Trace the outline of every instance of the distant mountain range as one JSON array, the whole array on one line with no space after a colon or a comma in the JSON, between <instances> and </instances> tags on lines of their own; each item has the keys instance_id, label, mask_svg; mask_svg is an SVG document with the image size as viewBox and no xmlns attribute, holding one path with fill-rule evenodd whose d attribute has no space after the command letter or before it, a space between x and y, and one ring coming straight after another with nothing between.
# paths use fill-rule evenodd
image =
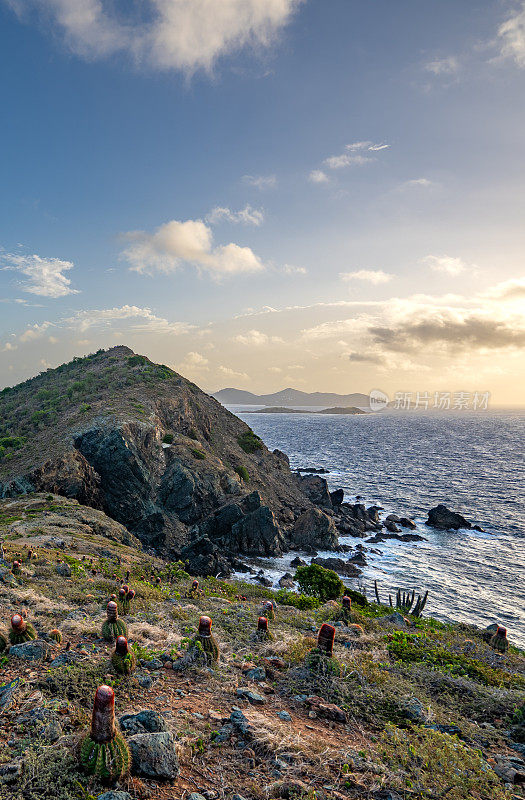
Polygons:
<instances>
[{"instance_id":1,"label":"distant mountain range","mask_svg":"<svg viewBox=\"0 0 525 800\"><path fill-rule=\"evenodd\" d=\"M316 392L309 393L291 388L287 388L275 393L259 395L254 394L248 391L231 388L226 388L211 394L224 405L258 405L278 407L295 406L309 407L314 406L348 407L353 406L369 408L369 396L361 393L343 394Z\"/></svg>"}]
</instances>

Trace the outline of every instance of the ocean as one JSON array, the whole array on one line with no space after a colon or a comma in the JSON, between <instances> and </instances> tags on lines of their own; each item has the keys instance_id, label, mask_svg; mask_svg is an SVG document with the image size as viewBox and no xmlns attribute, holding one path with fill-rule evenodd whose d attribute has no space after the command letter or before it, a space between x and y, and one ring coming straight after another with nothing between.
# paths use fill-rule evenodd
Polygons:
<instances>
[{"instance_id":1,"label":"ocean","mask_svg":"<svg viewBox=\"0 0 525 800\"><path fill-rule=\"evenodd\" d=\"M347 585L363 583L370 599L373 595L373 581L377 579L383 600L398 588L430 591L425 613L445 621L466 621L483 627L496 621L507 628L510 641L525 648L525 411L488 411L448 413L389 411L354 416L246 413L247 406L229 406L230 410L246 421L270 449L278 448L288 454L292 468L313 467L330 470L325 476L331 489L344 488L346 502L355 502L358 494L367 505L377 504L383 507L382 519L390 512L413 517L418 531L428 541L412 543L392 541L368 546L381 554L367 553L368 564L359 579L345 579ZM429 509L441 502L483 528L483 533L467 530L439 532L424 525ZM276 582L286 570L296 553L287 553L283 558L262 560L266 574ZM340 543L356 545L363 540L340 536Z\"/></svg>"}]
</instances>

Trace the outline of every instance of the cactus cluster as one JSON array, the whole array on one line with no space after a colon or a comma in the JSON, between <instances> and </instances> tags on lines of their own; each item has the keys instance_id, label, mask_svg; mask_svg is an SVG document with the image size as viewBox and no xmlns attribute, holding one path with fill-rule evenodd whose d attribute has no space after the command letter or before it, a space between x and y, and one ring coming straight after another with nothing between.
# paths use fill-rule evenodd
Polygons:
<instances>
[{"instance_id":1,"label":"cactus cluster","mask_svg":"<svg viewBox=\"0 0 525 800\"><path fill-rule=\"evenodd\" d=\"M125 614L129 612L131 603L135 596L136 592L125 583L120 589L118 595L120 609L121 613Z\"/></svg>"},{"instance_id":2,"label":"cactus cluster","mask_svg":"<svg viewBox=\"0 0 525 800\"><path fill-rule=\"evenodd\" d=\"M115 670L120 674L129 675L135 670L136 664L136 656L130 648L127 640L125 636L117 636L115 650L111 658L111 662Z\"/></svg>"},{"instance_id":3,"label":"cactus cluster","mask_svg":"<svg viewBox=\"0 0 525 800\"><path fill-rule=\"evenodd\" d=\"M416 601L415 589L411 592L398 589L396 593L396 602L394 607L391 595L389 595L389 605L404 614L410 614L416 617L421 617L423 611L426 605L429 594L427 590L423 596L418 594ZM376 598L378 604L381 604L378 588L377 581L374 581L374 590Z\"/></svg>"},{"instance_id":4,"label":"cactus cluster","mask_svg":"<svg viewBox=\"0 0 525 800\"><path fill-rule=\"evenodd\" d=\"M213 665L217 663L219 658L219 647L211 631L212 625L212 619L207 616L201 616L199 622L198 631L189 644L188 650L194 660L202 660L208 665Z\"/></svg>"},{"instance_id":5,"label":"cactus cluster","mask_svg":"<svg viewBox=\"0 0 525 800\"><path fill-rule=\"evenodd\" d=\"M103 623L101 631L103 638L107 641L115 641L118 636L127 636L127 627L124 621L118 617L118 608L116 602L110 601L107 605L107 618Z\"/></svg>"},{"instance_id":6,"label":"cactus cluster","mask_svg":"<svg viewBox=\"0 0 525 800\"><path fill-rule=\"evenodd\" d=\"M103 685L97 688L95 696L90 733L83 740L80 747L80 762L85 771L90 775L95 775L104 781L113 781L121 779L129 772L131 757L127 743L121 734L116 730L114 709L115 699L113 688Z\"/></svg>"},{"instance_id":7,"label":"cactus cluster","mask_svg":"<svg viewBox=\"0 0 525 800\"><path fill-rule=\"evenodd\" d=\"M20 644L37 638L36 632L33 626L24 619L21 614L14 614L11 618L11 628L9 632L9 640L12 645Z\"/></svg>"},{"instance_id":8,"label":"cactus cluster","mask_svg":"<svg viewBox=\"0 0 525 800\"><path fill-rule=\"evenodd\" d=\"M59 644L61 644L63 639L62 634L58 629L53 629L48 634L49 638Z\"/></svg>"}]
</instances>

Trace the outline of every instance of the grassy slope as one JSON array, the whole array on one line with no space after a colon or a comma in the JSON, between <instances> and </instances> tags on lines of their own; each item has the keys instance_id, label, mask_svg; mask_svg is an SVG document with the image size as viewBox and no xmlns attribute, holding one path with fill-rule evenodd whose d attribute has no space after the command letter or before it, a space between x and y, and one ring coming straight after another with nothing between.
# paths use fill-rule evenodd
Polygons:
<instances>
[{"instance_id":1,"label":"grassy slope","mask_svg":"<svg viewBox=\"0 0 525 800\"><path fill-rule=\"evenodd\" d=\"M510 753L503 735L525 693L525 656L515 649L500 659L484 644L477 630L440 624L429 618L415 621L408 637L378 619L389 610L373 605L352 615L365 634L354 638L346 628L337 628L335 654L342 667L342 677L315 677L302 666L320 623L339 618L339 604L328 604L307 612L281 604L272 626L274 641L260 645L250 639L268 589L210 579L201 582L202 596L186 599L191 579L175 567L147 556L135 548L66 523L79 508L61 498L41 496L36 504L30 497L0 503L0 530L8 562L30 545L38 555L24 566L14 588L0 584L0 619L4 629L11 614L25 607L36 628L46 631L58 625L74 652L80 643L87 651L81 666L49 670L48 665L26 667L6 657L0 659L0 682L22 677L20 701L0 722L0 764L25 758L26 766L22 778L14 784L0 785L0 798L69 800L98 794L103 789L77 771L73 747L88 724L94 690L102 682L111 682L117 694L117 713L151 707L164 713L179 742L181 775L174 785L128 779L123 786L135 798L169 799L200 789L261 799L271 786L270 795L315 798L371 797L381 786L397 790L403 798L500 799L511 797L488 764L495 754ZM155 682L149 691L140 687L136 677L118 678L108 662L112 650L99 637L106 601L120 584L111 575L123 576L128 568L137 595L127 619L130 638ZM210 613L222 653L218 670L178 671L148 668L146 663L157 656L178 658L202 613ZM249 685L240 668L247 660L261 665L270 654L283 658L285 666L268 675L265 686L250 685L266 696L266 704L254 708L236 696L236 687ZM257 735L247 749L235 747L235 740L217 745L215 734L234 706L241 706ZM64 736L52 747L34 727L20 721L20 713L42 705L59 719ZM417 696L434 723L459 725L464 740L409 722L403 703ZM347 710L347 726L314 715L297 695L317 695ZM68 559L74 573L71 578L59 578L54 569L57 557ZM160 589L149 581L152 569L163 578ZM58 530L66 546L61 548L51 541ZM276 712L288 710L293 721L281 721ZM98 573L93 577L83 557L91 559ZM235 599L242 592L248 600Z\"/></svg>"}]
</instances>

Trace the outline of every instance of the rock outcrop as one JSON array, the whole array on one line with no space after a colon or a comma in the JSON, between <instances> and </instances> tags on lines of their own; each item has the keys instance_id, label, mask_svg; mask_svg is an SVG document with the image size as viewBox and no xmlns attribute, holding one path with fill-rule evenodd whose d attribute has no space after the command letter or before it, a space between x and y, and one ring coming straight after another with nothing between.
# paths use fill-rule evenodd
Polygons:
<instances>
[{"instance_id":1,"label":"rock outcrop","mask_svg":"<svg viewBox=\"0 0 525 800\"><path fill-rule=\"evenodd\" d=\"M155 364L125 347L115 347L49 371L0 395L0 431L18 441L8 460L0 460L0 497L12 497L34 491L56 493L105 512L145 546L171 559L186 554L194 564L198 556L203 570L224 567L230 554L243 553L255 556L277 555L292 546L337 547L337 533L334 522L314 507L333 508L326 481L318 476L301 477L291 472L287 456L280 451L270 452L250 428L200 389L167 367Z\"/></svg>"},{"instance_id":2,"label":"rock outcrop","mask_svg":"<svg viewBox=\"0 0 525 800\"><path fill-rule=\"evenodd\" d=\"M457 530L462 528L469 529L473 526L461 514L451 511L442 503L428 511L428 518L425 524L440 530L448 530L452 529Z\"/></svg>"}]
</instances>

